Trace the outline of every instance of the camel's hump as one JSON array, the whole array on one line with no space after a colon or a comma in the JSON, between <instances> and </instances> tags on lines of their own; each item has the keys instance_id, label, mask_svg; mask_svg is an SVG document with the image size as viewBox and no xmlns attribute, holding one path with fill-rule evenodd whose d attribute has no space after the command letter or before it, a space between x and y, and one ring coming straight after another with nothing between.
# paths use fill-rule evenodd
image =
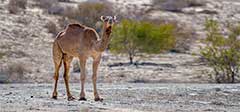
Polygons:
<instances>
[{"instance_id":1,"label":"camel's hump","mask_svg":"<svg viewBox=\"0 0 240 112\"><path fill-rule=\"evenodd\" d=\"M66 32L73 33L77 33L82 32L85 28L86 26L79 24L69 24L66 29Z\"/></svg>"},{"instance_id":2,"label":"camel's hump","mask_svg":"<svg viewBox=\"0 0 240 112\"><path fill-rule=\"evenodd\" d=\"M70 24L69 23L68 28L74 28L72 29L79 28L84 29L86 27L84 25L78 24Z\"/></svg>"}]
</instances>

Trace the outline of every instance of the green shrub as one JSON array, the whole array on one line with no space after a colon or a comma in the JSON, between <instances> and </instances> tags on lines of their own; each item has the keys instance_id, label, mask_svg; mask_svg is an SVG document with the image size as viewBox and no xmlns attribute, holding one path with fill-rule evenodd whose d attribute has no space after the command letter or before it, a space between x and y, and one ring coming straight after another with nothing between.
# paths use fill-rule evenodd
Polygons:
<instances>
[{"instance_id":1,"label":"green shrub","mask_svg":"<svg viewBox=\"0 0 240 112\"><path fill-rule=\"evenodd\" d=\"M207 20L205 25L207 33L207 37L204 41L206 45L207 46L201 49L201 54L208 64L209 66L213 68L214 72L213 76L218 83L227 83L229 82L234 83L236 78L238 74L240 63L240 40L237 38L240 34L240 25L231 27L229 27L229 35L225 38L223 34L222 35L219 29L219 25L217 21L211 20Z\"/></svg>"},{"instance_id":2,"label":"green shrub","mask_svg":"<svg viewBox=\"0 0 240 112\"><path fill-rule=\"evenodd\" d=\"M154 24L150 22L143 21L123 20L122 22L113 29L113 35L112 40L110 46L110 50L115 53L125 53L129 55L129 59L131 64L133 63L133 59L136 54L139 53L160 53L160 52L174 48L175 44L174 29L175 29L174 25L170 24Z\"/></svg>"},{"instance_id":3,"label":"green shrub","mask_svg":"<svg viewBox=\"0 0 240 112\"><path fill-rule=\"evenodd\" d=\"M173 34L175 38L176 44L175 42L175 47L171 49L171 52L182 53L187 53L185 52L189 51L193 41L195 40L194 37L196 36L195 33L195 32L194 28L191 27L186 24L180 23L177 21L170 20L156 19L149 19L145 18L141 21L147 21L152 23L153 24L169 24L173 26L174 28Z\"/></svg>"},{"instance_id":4,"label":"green shrub","mask_svg":"<svg viewBox=\"0 0 240 112\"><path fill-rule=\"evenodd\" d=\"M0 59L2 59L6 54L7 53L0 52Z\"/></svg>"}]
</instances>

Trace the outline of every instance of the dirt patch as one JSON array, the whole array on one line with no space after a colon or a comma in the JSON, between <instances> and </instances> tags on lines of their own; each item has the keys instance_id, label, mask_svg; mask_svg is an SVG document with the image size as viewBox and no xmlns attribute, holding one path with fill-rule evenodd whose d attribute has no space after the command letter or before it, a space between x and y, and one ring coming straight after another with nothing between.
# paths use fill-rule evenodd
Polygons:
<instances>
[{"instance_id":1,"label":"dirt patch","mask_svg":"<svg viewBox=\"0 0 240 112\"><path fill-rule=\"evenodd\" d=\"M143 84L145 83L132 84L128 83L124 84L118 84L102 83L98 84L99 94L104 98L104 102L95 102L93 99L93 93L92 84L88 83L86 86L86 95L87 101L67 101L66 96L65 88L64 84L60 84L58 89L59 95L59 99L55 100L51 99L52 89L52 84L4 84L0 85L0 111L25 111L23 112L38 111L46 112L55 111L59 111L94 112L109 112L113 111L120 112L167 112L176 112L174 111L183 112L201 112L205 111L216 112L237 112L240 108L240 84L229 85L221 84L222 85L212 84ZM77 98L79 98L80 90L80 84L75 83L70 85L72 94Z\"/></svg>"}]
</instances>

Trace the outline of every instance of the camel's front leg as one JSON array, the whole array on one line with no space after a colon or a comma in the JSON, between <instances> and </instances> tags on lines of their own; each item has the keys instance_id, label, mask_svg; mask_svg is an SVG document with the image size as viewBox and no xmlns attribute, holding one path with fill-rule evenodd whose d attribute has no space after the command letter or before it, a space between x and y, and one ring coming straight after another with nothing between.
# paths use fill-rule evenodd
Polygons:
<instances>
[{"instance_id":1,"label":"camel's front leg","mask_svg":"<svg viewBox=\"0 0 240 112\"><path fill-rule=\"evenodd\" d=\"M81 57L79 58L80 62L80 68L81 74L80 78L81 82L81 88L80 99L78 100L82 100L84 101L88 100L85 98L85 94L84 87L86 76L85 68L86 62L86 58L85 57Z\"/></svg>"},{"instance_id":2,"label":"camel's front leg","mask_svg":"<svg viewBox=\"0 0 240 112\"><path fill-rule=\"evenodd\" d=\"M69 101L76 99L71 95L69 87L69 71L71 62L73 58L73 57L65 55L64 56L64 75L63 75L65 83L67 94L68 98L68 102Z\"/></svg>"},{"instance_id":3,"label":"camel's front leg","mask_svg":"<svg viewBox=\"0 0 240 112\"><path fill-rule=\"evenodd\" d=\"M98 101L102 101L103 99L99 97L99 95L97 91L97 87L96 83L97 79L97 72L101 57L102 56L98 56L98 57L94 59L93 66L93 73L92 77L93 83L94 95L95 99L93 100Z\"/></svg>"}]
</instances>

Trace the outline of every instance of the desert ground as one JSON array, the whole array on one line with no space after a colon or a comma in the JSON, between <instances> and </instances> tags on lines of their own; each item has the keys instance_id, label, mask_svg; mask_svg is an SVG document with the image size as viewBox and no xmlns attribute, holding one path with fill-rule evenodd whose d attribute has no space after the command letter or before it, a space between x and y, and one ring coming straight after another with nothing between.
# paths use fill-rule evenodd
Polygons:
<instances>
[{"instance_id":1,"label":"desert ground","mask_svg":"<svg viewBox=\"0 0 240 112\"><path fill-rule=\"evenodd\" d=\"M63 112L69 111L72 112L239 112L240 108L240 84L171 84L173 83L165 84L161 84L127 83L111 84L113 83L99 83L98 86L100 94L104 99L103 102L95 102L93 99L93 93L92 84L88 83L86 86L86 95L87 101L67 101L65 91L65 84L60 84L58 89L59 95L58 100L51 99L52 88L52 84L0 84L0 111L3 112ZM80 86L78 83L71 83L71 91L73 95L77 98L79 98Z\"/></svg>"},{"instance_id":2,"label":"desert ground","mask_svg":"<svg viewBox=\"0 0 240 112\"><path fill-rule=\"evenodd\" d=\"M62 18L58 15L49 14L43 9L35 5L35 0L29 0L28 5L24 12L13 14L9 13L8 8L8 0L2 0L0 3L0 112L64 112L68 111L73 112L239 112L240 108L240 84L218 84L211 78L212 68L208 66L204 62L199 54L199 50L202 45L200 40L206 36L204 29L204 23L206 18L213 18L221 23L222 32L226 33L226 22L238 23L240 19L240 0L205 0L206 4L202 6L192 7L186 7L180 12L173 12L160 9L150 2L152 0L106 0L112 3L115 8L122 9L118 12L130 10L146 12L143 16L155 19L165 19L174 21L178 21L180 25L191 28L194 32L194 37L192 41L187 43L189 48L183 52L166 52L159 54L142 54L133 59L139 65L129 65L128 55L124 54L113 54L107 49L103 54L101 63L98 72L98 77L97 82L99 93L104 99L102 103L93 101L93 92L91 75L92 73L92 61L90 58L87 63L86 95L87 101L78 101L80 90L80 71L73 69L78 61L77 59L73 59L70 72L70 82L71 91L76 100L68 102L63 77L63 68L61 68L58 90L59 95L57 100L52 99L54 68L52 58L52 43L56 35L49 32L48 23L51 22L56 23L57 31L61 31L64 27L60 27L60 21ZM77 6L76 4L87 0L69 0L72 2L61 2L60 5ZM101 1L103 0L88 0L92 2Z\"/></svg>"},{"instance_id":3,"label":"desert ground","mask_svg":"<svg viewBox=\"0 0 240 112\"><path fill-rule=\"evenodd\" d=\"M233 23L238 23L240 16L238 12L240 11L239 6L239 1L235 0L227 1L229 0L206 0L206 4L204 6L194 7L185 7L181 13L161 10L153 6L149 0L136 1L132 0L131 1L117 0L108 0L113 3L114 7L121 9L121 11L125 11L125 9L131 10L144 11L149 10L144 16L157 19L167 19L177 21L183 26L187 26L194 30L194 37L191 42L183 43L184 44L188 44L188 50L179 53L172 52L168 52L160 54L150 55L146 54L142 57L135 57L134 61L135 61L141 64L138 66L125 66L124 63L129 63L127 55L120 54L120 55L113 54L107 50L104 52L99 70L99 76L98 80L105 83L114 82L134 82L140 80L147 82L182 82L207 83L212 82L208 75L212 73L212 69L202 62L199 52L200 47L202 44L200 40L205 37L204 22L207 17L215 19L222 23L223 33L226 30L224 26L227 20ZM57 15L48 14L42 9L35 6L34 2L30 0L29 3L24 13L10 14L8 10L7 11L8 0L3 0L0 5L0 35L0 70L1 78L0 82L6 78L5 76L9 73L9 68L22 68L21 76L19 75L17 70L13 71L13 75L10 82L42 82L40 83L47 82L51 84L54 70L52 55L52 43L56 35L49 33L47 26L50 21L56 24L58 32L64 28L59 26L59 22L62 18ZM71 69L71 82L79 82L79 72L75 72ZM87 74L91 74L92 69L91 64L92 60L90 59L87 65ZM73 60L71 68L76 64L79 60ZM68 3L62 2L63 5L69 4L72 5L77 4L74 2ZM212 13L202 13L197 11L201 10ZM114 66L122 62L124 66ZM74 0L79 4L82 0Z\"/></svg>"}]
</instances>

